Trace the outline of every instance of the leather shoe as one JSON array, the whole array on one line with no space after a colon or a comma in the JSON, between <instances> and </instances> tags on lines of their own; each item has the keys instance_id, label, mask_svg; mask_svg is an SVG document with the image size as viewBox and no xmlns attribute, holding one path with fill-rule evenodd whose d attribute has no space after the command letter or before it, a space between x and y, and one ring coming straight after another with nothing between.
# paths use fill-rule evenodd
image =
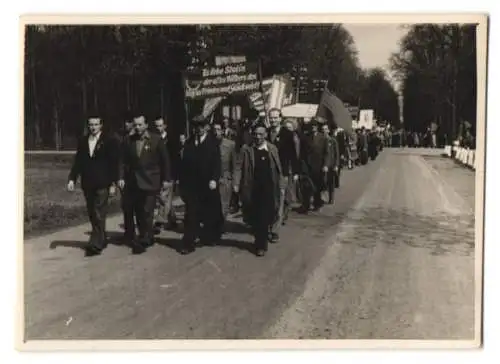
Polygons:
<instances>
[{"instance_id":1,"label":"leather shoe","mask_svg":"<svg viewBox=\"0 0 500 364\"><path fill-rule=\"evenodd\" d=\"M103 251L93 246L87 246L85 250L85 256L88 257L97 256L101 254L102 252Z\"/></svg>"},{"instance_id":2,"label":"leather shoe","mask_svg":"<svg viewBox=\"0 0 500 364\"><path fill-rule=\"evenodd\" d=\"M180 254L185 255L187 255L192 253L196 250L195 249L194 247L186 248L188 247L184 247L180 249Z\"/></svg>"},{"instance_id":3,"label":"leather shoe","mask_svg":"<svg viewBox=\"0 0 500 364\"><path fill-rule=\"evenodd\" d=\"M269 235L269 239L268 239L270 243L277 243L279 241L279 237L278 234L274 233L270 233Z\"/></svg>"},{"instance_id":4,"label":"leather shoe","mask_svg":"<svg viewBox=\"0 0 500 364\"><path fill-rule=\"evenodd\" d=\"M262 249L258 249L256 252L256 256L261 257L265 256L266 255L266 251Z\"/></svg>"},{"instance_id":5,"label":"leather shoe","mask_svg":"<svg viewBox=\"0 0 500 364\"><path fill-rule=\"evenodd\" d=\"M139 244L135 244L132 249L132 253L135 255L139 255L144 253L145 251L146 253L146 247L143 247L145 246Z\"/></svg>"}]
</instances>

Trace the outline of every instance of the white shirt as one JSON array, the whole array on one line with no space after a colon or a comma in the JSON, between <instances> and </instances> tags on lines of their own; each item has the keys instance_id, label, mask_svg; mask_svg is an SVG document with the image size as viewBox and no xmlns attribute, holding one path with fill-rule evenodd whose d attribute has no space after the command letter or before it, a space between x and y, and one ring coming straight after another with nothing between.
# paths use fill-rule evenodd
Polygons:
<instances>
[{"instance_id":1,"label":"white shirt","mask_svg":"<svg viewBox=\"0 0 500 364\"><path fill-rule=\"evenodd\" d=\"M267 144L265 141L264 143L256 148L259 150L264 150L268 152L269 151L268 148Z\"/></svg>"},{"instance_id":2,"label":"white shirt","mask_svg":"<svg viewBox=\"0 0 500 364\"><path fill-rule=\"evenodd\" d=\"M209 134L207 133L203 135L200 138L199 144L203 143L206 138L206 136ZM198 140L195 140L195 144L197 147L198 143Z\"/></svg>"},{"instance_id":3,"label":"white shirt","mask_svg":"<svg viewBox=\"0 0 500 364\"><path fill-rule=\"evenodd\" d=\"M94 154L95 148L98 140L101 134L101 132L100 131L97 135L93 136L94 135L89 135L88 141L89 149L89 155L92 157Z\"/></svg>"},{"instance_id":4,"label":"white shirt","mask_svg":"<svg viewBox=\"0 0 500 364\"><path fill-rule=\"evenodd\" d=\"M166 139L167 135L167 132L163 132L161 135L162 140L163 139Z\"/></svg>"}]
</instances>

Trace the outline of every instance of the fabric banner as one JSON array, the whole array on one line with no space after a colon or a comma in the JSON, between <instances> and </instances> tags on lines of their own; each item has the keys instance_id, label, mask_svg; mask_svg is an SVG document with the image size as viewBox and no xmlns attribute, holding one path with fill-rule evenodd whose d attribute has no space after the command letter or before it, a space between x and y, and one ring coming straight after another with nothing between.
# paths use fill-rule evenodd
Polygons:
<instances>
[{"instance_id":1,"label":"fabric banner","mask_svg":"<svg viewBox=\"0 0 500 364\"><path fill-rule=\"evenodd\" d=\"M254 92L259 90L260 84L258 76L258 67L256 63L245 62L241 63L228 64L221 66L212 66L201 68L197 68L192 71L187 72L185 76L185 97L188 99L198 99L219 97L223 97L234 94L244 94Z\"/></svg>"},{"instance_id":2,"label":"fabric banner","mask_svg":"<svg viewBox=\"0 0 500 364\"><path fill-rule=\"evenodd\" d=\"M292 104L293 100L293 92L291 80L288 75L276 75L271 78L263 80L262 84L263 92L256 92L249 95L249 101L253 108L258 111L261 116L265 115L265 111L273 108L277 108L281 110L284 106Z\"/></svg>"},{"instance_id":3,"label":"fabric banner","mask_svg":"<svg viewBox=\"0 0 500 364\"><path fill-rule=\"evenodd\" d=\"M344 129L346 132L351 133L353 128L351 115L348 110L344 105L344 103L327 89L326 88L323 92L317 111L316 116L324 117L329 123L333 123L337 127Z\"/></svg>"},{"instance_id":4,"label":"fabric banner","mask_svg":"<svg viewBox=\"0 0 500 364\"><path fill-rule=\"evenodd\" d=\"M202 117L206 118L211 115L223 99L223 97L214 97L216 98L211 98L205 99L205 101L202 112Z\"/></svg>"}]
</instances>

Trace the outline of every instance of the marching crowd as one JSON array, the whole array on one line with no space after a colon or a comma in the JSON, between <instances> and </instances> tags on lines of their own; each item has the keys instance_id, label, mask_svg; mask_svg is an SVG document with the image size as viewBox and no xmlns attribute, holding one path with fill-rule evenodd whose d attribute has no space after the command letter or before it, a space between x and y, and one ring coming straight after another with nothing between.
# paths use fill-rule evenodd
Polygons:
<instances>
[{"instance_id":1,"label":"marching crowd","mask_svg":"<svg viewBox=\"0 0 500 364\"><path fill-rule=\"evenodd\" d=\"M374 160L384 144L380 135L363 129L351 136L339 128L332 128L322 117L315 117L309 123L298 124L295 120L283 119L280 109L270 109L267 115L268 124L259 119L232 125L228 119L211 121L202 117L195 117L192 121L193 132L190 138L180 135L180 148L173 148L174 141L168 136L165 119L159 118L148 120L141 114L125 119L125 134L118 138L103 131L103 120L98 117L88 118L88 134L80 139L69 177L67 189L73 191L79 177L86 202L92 232L86 251L87 255L99 255L106 246L106 216L109 197L120 192L124 223L123 242L133 247L134 254L141 254L154 244L154 236L162 229L174 229L177 224L173 203L174 196L179 196L184 203L183 234L180 252L185 255L193 252L198 245L216 245L223 235L226 217L241 210L244 223L254 237L255 255L264 256L268 249L268 243L278 243L280 227L286 224L293 203L299 203L298 213L307 214L311 210L319 210L326 204L334 204L335 189L339 187L342 168L352 168L356 164L366 164L369 157ZM329 194L325 202L322 197L324 190Z\"/></svg>"}]
</instances>

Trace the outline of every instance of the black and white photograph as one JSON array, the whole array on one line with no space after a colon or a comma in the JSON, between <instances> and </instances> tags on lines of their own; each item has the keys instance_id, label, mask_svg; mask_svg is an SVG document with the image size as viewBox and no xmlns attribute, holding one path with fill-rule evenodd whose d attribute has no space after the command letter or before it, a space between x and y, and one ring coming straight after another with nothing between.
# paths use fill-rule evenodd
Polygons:
<instances>
[{"instance_id":1,"label":"black and white photograph","mask_svg":"<svg viewBox=\"0 0 500 364\"><path fill-rule=\"evenodd\" d=\"M153 18L104 16L21 17L24 156L23 237L20 246L19 349L52 350L67 348L133 349L135 344L155 343L156 348L209 348L223 342L225 348L376 347L423 347L476 348L481 345L482 313L483 221L485 163L487 15L436 15L340 17L250 16Z\"/></svg>"}]
</instances>

